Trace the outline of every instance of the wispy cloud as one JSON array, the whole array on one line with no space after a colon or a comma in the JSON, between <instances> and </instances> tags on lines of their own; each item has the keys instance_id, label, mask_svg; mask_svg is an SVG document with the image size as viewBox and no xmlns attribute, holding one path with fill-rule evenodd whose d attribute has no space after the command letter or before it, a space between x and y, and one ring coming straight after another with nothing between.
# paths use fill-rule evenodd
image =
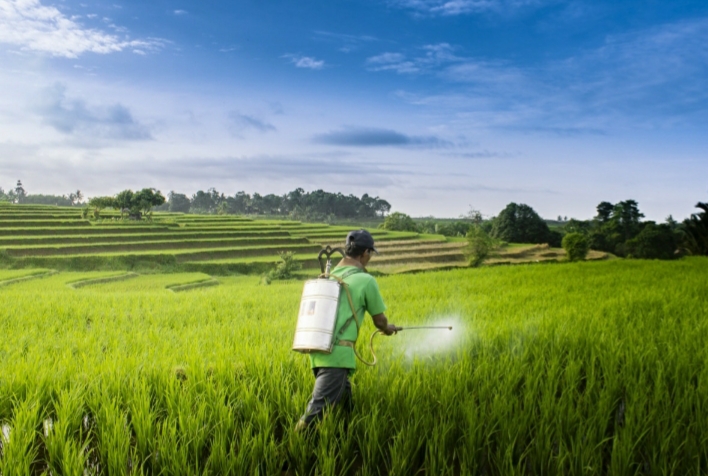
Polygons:
<instances>
[{"instance_id":1,"label":"wispy cloud","mask_svg":"<svg viewBox=\"0 0 708 476\"><path fill-rule=\"evenodd\" d=\"M449 16L468 14L474 14L490 12L508 14L518 9L532 7L538 7L548 3L558 3L551 0L392 0L390 3L394 6L411 10L419 14Z\"/></svg>"},{"instance_id":2,"label":"wispy cloud","mask_svg":"<svg viewBox=\"0 0 708 476\"><path fill-rule=\"evenodd\" d=\"M389 129L352 127L350 126L339 130L317 135L313 138L314 142L323 144L343 146L364 147L389 146L400 147L417 147L426 148L447 147L453 144L436 136L425 136L409 135Z\"/></svg>"},{"instance_id":3,"label":"wispy cloud","mask_svg":"<svg viewBox=\"0 0 708 476\"><path fill-rule=\"evenodd\" d=\"M173 13L175 15L186 15L188 12L186 10L178 9L176 10L174 10Z\"/></svg>"},{"instance_id":4,"label":"wispy cloud","mask_svg":"<svg viewBox=\"0 0 708 476\"><path fill-rule=\"evenodd\" d=\"M411 74L427 72L431 71L443 64L453 62L464 61L453 53L455 48L447 43L440 43L427 45L417 49L414 54L409 57L402 53L398 52L387 52L371 57L366 60L367 69L371 71L394 71L400 74Z\"/></svg>"},{"instance_id":5,"label":"wispy cloud","mask_svg":"<svg viewBox=\"0 0 708 476\"><path fill-rule=\"evenodd\" d=\"M243 114L237 111L233 111L228 114L231 121L232 128L232 132L238 135L245 130L252 129L262 133L269 132L273 132L277 130L275 126L268 122L253 115Z\"/></svg>"},{"instance_id":6,"label":"wispy cloud","mask_svg":"<svg viewBox=\"0 0 708 476\"><path fill-rule=\"evenodd\" d=\"M287 54L282 56L288 59L294 65L299 68L318 70L323 68L325 64L325 60L318 60L313 57L298 55L291 54Z\"/></svg>"},{"instance_id":7,"label":"wispy cloud","mask_svg":"<svg viewBox=\"0 0 708 476\"><path fill-rule=\"evenodd\" d=\"M108 106L90 106L80 99L70 99L66 97L66 87L58 82L53 86L42 91L35 106L35 110L41 117L43 122L61 133L81 138L96 139L142 140L152 139L149 129L135 119L129 109L120 104L116 104Z\"/></svg>"},{"instance_id":8,"label":"wispy cloud","mask_svg":"<svg viewBox=\"0 0 708 476\"><path fill-rule=\"evenodd\" d=\"M341 44L338 50L347 53L351 52L360 48L362 44L380 41L377 37L370 35L356 35L330 32L318 30L314 32L314 36L315 40L334 42Z\"/></svg>"},{"instance_id":9,"label":"wispy cloud","mask_svg":"<svg viewBox=\"0 0 708 476\"><path fill-rule=\"evenodd\" d=\"M54 56L75 58L86 52L105 54L129 50L138 52L155 51L164 46L164 41L156 39L134 40L117 36L97 29L87 28L78 23L77 19L68 17L55 7L42 5L39 0L0 0L0 42L19 46L22 50L46 53ZM120 31L119 27L112 25L116 31Z\"/></svg>"},{"instance_id":10,"label":"wispy cloud","mask_svg":"<svg viewBox=\"0 0 708 476\"><path fill-rule=\"evenodd\" d=\"M558 136L595 135L630 124L641 127L654 127L661 125L708 123L708 89L704 87L708 72L708 17L662 25L652 28L608 37L601 45L576 52L574 56L525 67L498 60L485 60L458 55L449 48L430 49L428 55L408 55L392 52L368 59L366 67L370 70L436 76L447 84L442 93L430 95L398 91L397 95L407 102L423 106L456 110L457 120L473 127L500 128L522 132L548 134Z\"/></svg>"}]
</instances>

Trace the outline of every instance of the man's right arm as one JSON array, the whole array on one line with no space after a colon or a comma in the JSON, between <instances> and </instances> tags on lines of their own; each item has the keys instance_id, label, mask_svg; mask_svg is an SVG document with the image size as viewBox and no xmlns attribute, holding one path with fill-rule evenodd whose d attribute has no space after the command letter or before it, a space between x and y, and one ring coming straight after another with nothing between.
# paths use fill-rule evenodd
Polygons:
<instances>
[{"instance_id":1,"label":"man's right arm","mask_svg":"<svg viewBox=\"0 0 708 476\"><path fill-rule=\"evenodd\" d=\"M387 318L384 313L381 313L376 315L372 316L373 322L374 320L374 325L386 335L389 336L395 334L399 329L393 324L389 324Z\"/></svg>"}]
</instances>

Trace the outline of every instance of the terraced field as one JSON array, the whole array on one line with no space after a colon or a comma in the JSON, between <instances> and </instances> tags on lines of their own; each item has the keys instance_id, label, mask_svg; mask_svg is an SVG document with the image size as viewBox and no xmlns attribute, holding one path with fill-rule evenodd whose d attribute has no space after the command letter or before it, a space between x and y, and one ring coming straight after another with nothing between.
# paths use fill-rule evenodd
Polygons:
<instances>
[{"instance_id":1,"label":"terraced field","mask_svg":"<svg viewBox=\"0 0 708 476\"><path fill-rule=\"evenodd\" d=\"M278 253L292 251L306 270L318 268L316 257L323 245L341 246L350 227L316 224L285 220L258 220L236 216L213 216L155 213L151 222L134 222L118 220L118 212L103 212L99 221L83 219L77 208L30 205L0 205L0 261L5 268L34 267L70 271L136 271L147 270L199 272L215 275L264 272L279 261ZM448 242L443 236L381 230L371 230L381 254L372 262L371 270L384 273L467 266L462 251L464 243Z\"/></svg>"}]
</instances>

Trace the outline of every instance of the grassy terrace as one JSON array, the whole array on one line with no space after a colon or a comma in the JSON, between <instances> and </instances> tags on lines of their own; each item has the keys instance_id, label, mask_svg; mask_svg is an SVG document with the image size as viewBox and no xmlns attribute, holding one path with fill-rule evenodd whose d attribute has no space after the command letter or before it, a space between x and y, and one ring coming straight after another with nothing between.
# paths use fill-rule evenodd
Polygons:
<instances>
[{"instance_id":1,"label":"grassy terrace","mask_svg":"<svg viewBox=\"0 0 708 476\"><path fill-rule=\"evenodd\" d=\"M261 272L271 268L279 259L278 252L293 251L305 269L318 268L316 257L323 244L342 245L346 233L357 226L340 226L275 219L257 219L219 215L207 216L155 213L150 221L119 221L117 212L103 211L99 221L81 219L79 209L44 206L0 206L0 265L16 268L31 266L67 270L124 270L202 271L214 274ZM381 251L375 266L385 268L397 263L427 266L431 263L465 259L460 252L462 245L449 242L439 235L423 236L416 233L371 229Z\"/></svg>"},{"instance_id":2,"label":"grassy terrace","mask_svg":"<svg viewBox=\"0 0 708 476\"><path fill-rule=\"evenodd\" d=\"M142 242L110 243L87 245L59 245L50 247L40 246L10 246L5 248L10 256L35 256L58 255L99 254L121 252L131 252L160 250L164 251L171 250L201 248L268 247L274 245L309 244L308 240L303 238L281 237L265 237L245 239L196 239L192 240L186 239L155 241Z\"/></svg>"},{"instance_id":3,"label":"grassy terrace","mask_svg":"<svg viewBox=\"0 0 708 476\"><path fill-rule=\"evenodd\" d=\"M28 235L14 236L0 236L0 248L16 245L29 246L44 246L54 244L84 244L138 242L203 239L207 240L216 239L245 238L258 238L287 237L291 236L289 232L277 230L269 231L231 231L205 232L201 231L191 232L176 232L144 234L139 233L85 235L64 235L32 236Z\"/></svg>"}]
</instances>

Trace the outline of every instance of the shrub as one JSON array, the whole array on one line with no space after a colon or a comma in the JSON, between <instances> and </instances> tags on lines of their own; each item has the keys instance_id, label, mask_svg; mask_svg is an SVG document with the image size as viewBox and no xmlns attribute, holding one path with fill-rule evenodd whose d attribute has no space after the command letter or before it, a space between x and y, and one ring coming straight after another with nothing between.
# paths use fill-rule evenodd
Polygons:
<instances>
[{"instance_id":1,"label":"shrub","mask_svg":"<svg viewBox=\"0 0 708 476\"><path fill-rule=\"evenodd\" d=\"M279 255L281 262L277 264L275 268L269 272L264 277L264 283L269 284L274 280L283 280L292 279L296 271L300 270L302 266L300 262L296 261L294 258L295 252L280 252Z\"/></svg>"},{"instance_id":2,"label":"shrub","mask_svg":"<svg viewBox=\"0 0 708 476\"><path fill-rule=\"evenodd\" d=\"M386 217L384 221L379 227L391 231L417 231L417 227L414 221L410 216L400 212L394 212Z\"/></svg>"},{"instance_id":3,"label":"shrub","mask_svg":"<svg viewBox=\"0 0 708 476\"><path fill-rule=\"evenodd\" d=\"M562 241L562 246L566 252L568 259L572 261L584 260L588 253L589 249L589 244L587 239L583 234L575 232L565 235Z\"/></svg>"},{"instance_id":4,"label":"shrub","mask_svg":"<svg viewBox=\"0 0 708 476\"><path fill-rule=\"evenodd\" d=\"M658 225L652 222L648 222L637 236L627 241L624 248L625 253L629 256L642 259L672 259L677 257L678 237L675 232L671 230L669 226L664 224Z\"/></svg>"},{"instance_id":5,"label":"shrub","mask_svg":"<svg viewBox=\"0 0 708 476\"><path fill-rule=\"evenodd\" d=\"M488 258L495 246L495 242L483 228L479 226L471 226L467 234L467 246L465 249L467 255L471 266L479 266Z\"/></svg>"}]
</instances>

